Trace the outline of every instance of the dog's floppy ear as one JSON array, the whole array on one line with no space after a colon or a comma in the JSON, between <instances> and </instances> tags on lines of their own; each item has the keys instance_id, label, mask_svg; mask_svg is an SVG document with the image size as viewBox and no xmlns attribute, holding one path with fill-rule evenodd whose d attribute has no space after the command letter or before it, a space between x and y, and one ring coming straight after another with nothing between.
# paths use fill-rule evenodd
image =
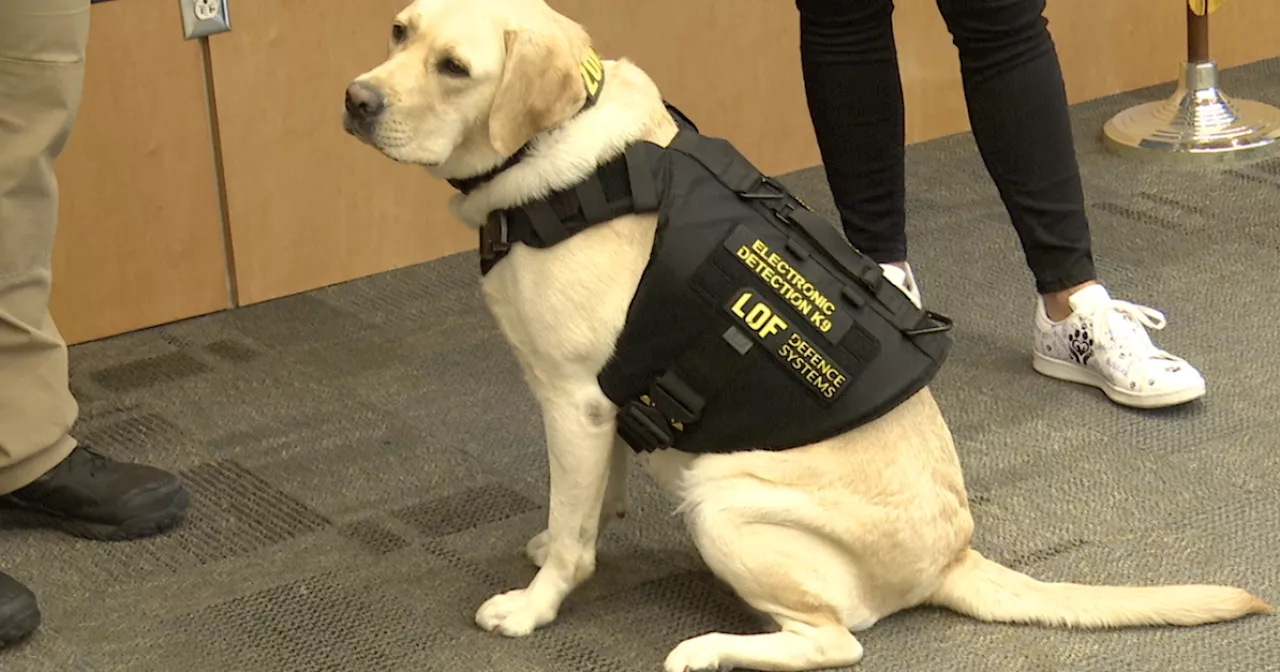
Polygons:
<instances>
[{"instance_id":1,"label":"dog's floppy ear","mask_svg":"<svg viewBox=\"0 0 1280 672\"><path fill-rule=\"evenodd\" d=\"M512 154L536 135L566 121L582 107L587 98L577 61L567 40L560 36L522 29L507 29L504 34L507 55L504 68L490 112L489 121L489 135L492 146L505 157Z\"/></svg>"}]
</instances>

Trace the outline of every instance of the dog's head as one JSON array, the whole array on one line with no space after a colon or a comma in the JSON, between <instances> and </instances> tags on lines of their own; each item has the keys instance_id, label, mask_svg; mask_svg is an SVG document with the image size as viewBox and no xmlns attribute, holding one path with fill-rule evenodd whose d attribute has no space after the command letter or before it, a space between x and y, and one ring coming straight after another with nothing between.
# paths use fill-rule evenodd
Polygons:
<instances>
[{"instance_id":1,"label":"dog's head","mask_svg":"<svg viewBox=\"0 0 1280 672\"><path fill-rule=\"evenodd\" d=\"M500 164L538 134L558 126L579 112L598 83L598 65L587 34L579 25L552 10L543 0L416 0L397 15L389 28L389 55L383 63L356 78L346 90L344 127L348 132L396 161L424 166L439 178L470 177Z\"/></svg>"}]
</instances>

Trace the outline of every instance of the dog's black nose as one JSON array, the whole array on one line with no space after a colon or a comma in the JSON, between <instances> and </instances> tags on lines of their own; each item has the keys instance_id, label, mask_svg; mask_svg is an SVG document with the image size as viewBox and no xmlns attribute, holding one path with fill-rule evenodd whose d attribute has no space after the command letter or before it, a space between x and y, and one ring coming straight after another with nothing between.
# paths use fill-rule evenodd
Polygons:
<instances>
[{"instance_id":1,"label":"dog's black nose","mask_svg":"<svg viewBox=\"0 0 1280 672\"><path fill-rule=\"evenodd\" d=\"M348 113L353 117L360 120L367 120L378 116L383 110L385 106L385 99L382 92L368 83L357 81L349 85L346 91L345 106Z\"/></svg>"}]
</instances>

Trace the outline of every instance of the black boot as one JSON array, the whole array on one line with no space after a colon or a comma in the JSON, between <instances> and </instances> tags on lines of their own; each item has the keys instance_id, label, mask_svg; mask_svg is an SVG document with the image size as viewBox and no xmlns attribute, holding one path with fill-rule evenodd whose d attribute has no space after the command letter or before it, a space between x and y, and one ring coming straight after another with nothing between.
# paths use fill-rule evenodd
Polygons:
<instances>
[{"instance_id":1,"label":"black boot","mask_svg":"<svg viewBox=\"0 0 1280 672\"><path fill-rule=\"evenodd\" d=\"M37 514L53 527L78 536L99 540L127 540L150 536L166 531L180 521L187 507L188 495L181 480L177 476L153 467L116 461L101 455L86 447L80 445L65 460L34 482L17 491L0 497L0 509L17 509Z\"/></svg>"},{"instance_id":2,"label":"black boot","mask_svg":"<svg viewBox=\"0 0 1280 672\"><path fill-rule=\"evenodd\" d=\"M23 585L6 574L0 573L0 649L20 641L36 630L42 620L35 595Z\"/></svg>"}]
</instances>

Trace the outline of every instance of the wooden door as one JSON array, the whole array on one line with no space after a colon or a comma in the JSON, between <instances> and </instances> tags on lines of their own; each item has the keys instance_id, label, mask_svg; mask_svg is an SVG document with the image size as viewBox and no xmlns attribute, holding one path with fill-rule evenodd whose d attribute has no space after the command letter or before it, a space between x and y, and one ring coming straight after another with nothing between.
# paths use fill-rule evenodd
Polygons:
<instances>
[{"instance_id":1,"label":"wooden door","mask_svg":"<svg viewBox=\"0 0 1280 672\"><path fill-rule=\"evenodd\" d=\"M56 166L61 192L59 227L55 248L52 311L66 340L75 343L165 323L230 307L220 209L200 43L184 40L176 0L120 0L93 5L83 101L71 138Z\"/></svg>"}]
</instances>

